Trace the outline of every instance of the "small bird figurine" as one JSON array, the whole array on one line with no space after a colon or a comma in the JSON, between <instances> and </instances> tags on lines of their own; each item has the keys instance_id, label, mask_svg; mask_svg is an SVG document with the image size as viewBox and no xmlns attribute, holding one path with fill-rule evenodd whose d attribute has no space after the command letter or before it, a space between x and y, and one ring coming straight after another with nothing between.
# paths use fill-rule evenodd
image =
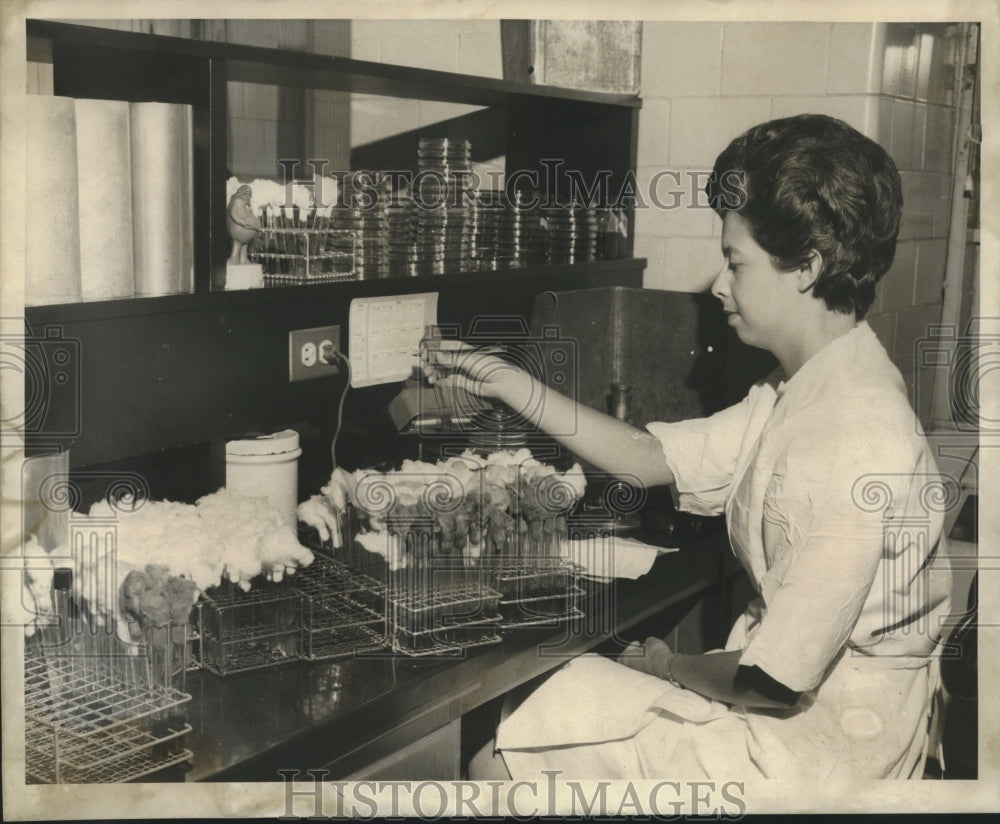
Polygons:
<instances>
[{"instance_id":1,"label":"small bird figurine","mask_svg":"<svg viewBox=\"0 0 1000 824\"><path fill-rule=\"evenodd\" d=\"M261 228L259 219L253 212L251 205L252 193L251 187L244 184L232 195L227 208L227 226L232 242L231 253L227 262L233 264L245 264L250 263L247 248Z\"/></svg>"}]
</instances>

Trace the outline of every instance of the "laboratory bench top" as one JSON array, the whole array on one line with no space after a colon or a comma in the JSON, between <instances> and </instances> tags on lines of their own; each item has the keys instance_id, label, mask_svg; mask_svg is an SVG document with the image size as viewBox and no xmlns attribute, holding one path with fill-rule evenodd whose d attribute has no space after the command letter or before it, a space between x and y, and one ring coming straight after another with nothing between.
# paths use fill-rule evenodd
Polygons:
<instances>
[{"instance_id":1,"label":"laboratory bench top","mask_svg":"<svg viewBox=\"0 0 1000 824\"><path fill-rule=\"evenodd\" d=\"M720 587L732 558L724 532L717 523L679 551L659 554L650 571L636 580L617 579L611 583L585 582L580 604L585 617L558 626L523 628L505 633L500 643L464 650L461 657L426 660L382 651L328 662L292 662L272 668L219 677L207 671L188 672L186 689L193 697L188 705L190 764L161 777L168 781L281 781L283 771L324 770L323 779L384 777L375 766L445 729L458 729L462 716L583 652L605 645L613 648L618 639L669 609ZM414 779L434 776L409 775Z\"/></svg>"}]
</instances>

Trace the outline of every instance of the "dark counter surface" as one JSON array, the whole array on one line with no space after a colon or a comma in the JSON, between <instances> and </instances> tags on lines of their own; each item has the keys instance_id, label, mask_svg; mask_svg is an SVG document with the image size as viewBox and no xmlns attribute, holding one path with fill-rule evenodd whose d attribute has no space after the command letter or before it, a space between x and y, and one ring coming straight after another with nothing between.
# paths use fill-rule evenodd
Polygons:
<instances>
[{"instance_id":1,"label":"dark counter surface","mask_svg":"<svg viewBox=\"0 0 1000 824\"><path fill-rule=\"evenodd\" d=\"M619 579L612 584L588 583L581 605L586 617L558 627L517 629L506 633L501 643L468 650L459 658L413 659L383 651L330 662L296 662L269 669L219 677L205 671L189 673L186 690L193 695L187 711L192 728L187 746L195 753L184 781L279 781L279 770L327 769L328 780L346 776L578 654L587 651L718 582L727 546L723 533L715 533L680 551L660 555L648 574L635 581Z\"/></svg>"}]
</instances>

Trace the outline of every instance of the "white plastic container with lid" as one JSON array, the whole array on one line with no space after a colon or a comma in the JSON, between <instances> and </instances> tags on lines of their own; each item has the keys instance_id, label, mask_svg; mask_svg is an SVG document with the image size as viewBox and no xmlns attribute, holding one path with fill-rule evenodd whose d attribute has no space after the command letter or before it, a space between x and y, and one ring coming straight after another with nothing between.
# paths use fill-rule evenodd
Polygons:
<instances>
[{"instance_id":1,"label":"white plastic container with lid","mask_svg":"<svg viewBox=\"0 0 1000 824\"><path fill-rule=\"evenodd\" d=\"M301 452L298 432L288 429L274 433L254 435L226 442L226 488L247 497L267 497L293 528L296 522L298 467L297 462Z\"/></svg>"}]
</instances>

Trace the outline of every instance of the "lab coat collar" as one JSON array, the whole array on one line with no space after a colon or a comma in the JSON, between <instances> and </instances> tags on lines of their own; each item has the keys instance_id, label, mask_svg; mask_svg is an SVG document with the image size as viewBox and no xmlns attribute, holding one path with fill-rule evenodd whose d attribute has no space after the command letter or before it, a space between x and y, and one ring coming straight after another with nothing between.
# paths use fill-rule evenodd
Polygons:
<instances>
[{"instance_id":1,"label":"lab coat collar","mask_svg":"<svg viewBox=\"0 0 1000 824\"><path fill-rule=\"evenodd\" d=\"M846 333L838 337L829 343L802 365L791 378L779 382L776 388L777 397L786 407L806 402L813 391L827 381L831 375L856 366L860 360L867 363L872 359L866 355L872 344L879 345L877 340L866 321L862 320Z\"/></svg>"}]
</instances>

